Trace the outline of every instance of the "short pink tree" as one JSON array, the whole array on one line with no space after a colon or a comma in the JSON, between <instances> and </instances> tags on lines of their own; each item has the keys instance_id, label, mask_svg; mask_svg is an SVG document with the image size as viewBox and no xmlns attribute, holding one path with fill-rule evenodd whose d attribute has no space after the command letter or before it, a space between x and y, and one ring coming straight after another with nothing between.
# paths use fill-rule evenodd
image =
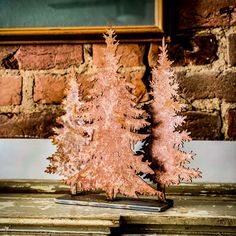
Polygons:
<instances>
[{"instance_id":1,"label":"short pink tree","mask_svg":"<svg viewBox=\"0 0 236 236\"><path fill-rule=\"evenodd\" d=\"M57 123L63 127L53 129L56 134L52 137L52 141L57 147L56 152L49 157L50 164L45 171L49 173L55 173L64 176L65 180L71 177L76 173L82 169L86 164L91 157L84 152L84 148L91 142L93 134L93 130L90 126L88 121L83 117L83 112L88 111L89 107L88 103L82 101L81 95L79 92L77 80L75 78L75 73L73 73L69 86L67 93L67 97L63 101L63 106L65 113L64 115L57 119Z\"/></svg>"},{"instance_id":2,"label":"short pink tree","mask_svg":"<svg viewBox=\"0 0 236 236\"><path fill-rule=\"evenodd\" d=\"M191 139L189 135L186 131L179 131L181 126L184 121L184 117L180 113L185 106L186 105L179 103L177 89L178 91L178 84L175 79L173 71L171 67L171 61L168 60L167 52L167 48L163 39L161 50L158 61L159 65L152 70L152 80L151 85L152 89L153 101L151 105L152 122L150 142L149 150L150 160L152 163L152 167L155 173L153 177L154 182L158 184L158 190L164 193L165 187L174 184L178 184L182 181L190 181L194 178L200 177L201 173L198 169L194 169L186 167L186 163L189 163L193 158L193 153L187 153L180 149L185 141L190 141Z\"/></svg>"}]
</instances>

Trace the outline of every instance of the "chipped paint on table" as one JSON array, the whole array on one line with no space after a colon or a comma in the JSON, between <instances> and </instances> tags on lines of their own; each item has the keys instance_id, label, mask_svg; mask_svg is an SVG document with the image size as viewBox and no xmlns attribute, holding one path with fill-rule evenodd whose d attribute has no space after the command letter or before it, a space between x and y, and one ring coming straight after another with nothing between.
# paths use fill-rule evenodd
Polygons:
<instances>
[{"instance_id":1,"label":"chipped paint on table","mask_svg":"<svg viewBox=\"0 0 236 236\"><path fill-rule=\"evenodd\" d=\"M131 234L140 235L184 235L199 235L203 236L216 235L236 235L236 184L194 183L178 185L167 188L167 197L174 200L174 207L165 212L155 213L140 211L127 210L79 206L56 204L54 199L70 192L68 187L58 181L38 180L21 180L0 180L0 235L48 235L52 236L79 235L127 235Z\"/></svg>"},{"instance_id":2,"label":"chipped paint on table","mask_svg":"<svg viewBox=\"0 0 236 236\"><path fill-rule=\"evenodd\" d=\"M205 230L216 228L219 234L219 228L224 232L228 231L233 236L232 232L236 232L236 197L230 197L181 196L172 196L174 203L174 207L169 209L165 212L157 213L129 210L114 209L85 206L81 206L58 204L54 202L55 197L61 196L56 194L0 194L0 234L7 231L12 232L21 230L34 229L35 232L40 229L46 232L51 232L55 231L62 232L67 232L84 234L95 235L107 235L116 228L122 227L126 230L137 230L145 224L145 230L152 232L169 232L171 227L173 231L181 227L198 228L208 228Z\"/></svg>"}]
</instances>

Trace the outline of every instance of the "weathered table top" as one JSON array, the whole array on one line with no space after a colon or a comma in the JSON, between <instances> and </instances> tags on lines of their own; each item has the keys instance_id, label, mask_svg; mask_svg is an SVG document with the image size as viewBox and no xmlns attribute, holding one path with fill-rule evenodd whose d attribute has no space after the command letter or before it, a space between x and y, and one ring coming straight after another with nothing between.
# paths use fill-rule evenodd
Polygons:
<instances>
[{"instance_id":1,"label":"weathered table top","mask_svg":"<svg viewBox=\"0 0 236 236\"><path fill-rule=\"evenodd\" d=\"M48 232L55 233L55 235L104 235L112 233L112 235L127 233L162 233L166 235L169 233L188 232L186 235L192 235L197 234L202 235L206 235L210 232L215 232L215 235L236 235L236 196L171 196L170 198L174 200L174 207L160 213L154 213L130 210L126 210L81 206L58 204L54 202L55 197L62 196L59 194L32 194L0 193L0 234L7 235L19 235L19 232L24 235L41 235Z\"/></svg>"}]
</instances>

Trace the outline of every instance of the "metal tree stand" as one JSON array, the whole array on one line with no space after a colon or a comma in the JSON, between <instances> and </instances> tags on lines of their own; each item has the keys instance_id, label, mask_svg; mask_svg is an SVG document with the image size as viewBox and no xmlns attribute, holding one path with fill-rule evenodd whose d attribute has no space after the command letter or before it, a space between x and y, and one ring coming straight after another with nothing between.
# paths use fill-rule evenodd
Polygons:
<instances>
[{"instance_id":1,"label":"metal tree stand","mask_svg":"<svg viewBox=\"0 0 236 236\"><path fill-rule=\"evenodd\" d=\"M104 194L95 193L91 193L81 194L81 193L77 195L64 195L55 199L55 203L66 204L85 206L89 206L106 208L121 209L125 209L141 211L154 212L162 212L173 206L173 200L166 200L166 202L161 202L163 201L147 198L134 198L118 197L111 201L112 200L107 200Z\"/></svg>"}]
</instances>

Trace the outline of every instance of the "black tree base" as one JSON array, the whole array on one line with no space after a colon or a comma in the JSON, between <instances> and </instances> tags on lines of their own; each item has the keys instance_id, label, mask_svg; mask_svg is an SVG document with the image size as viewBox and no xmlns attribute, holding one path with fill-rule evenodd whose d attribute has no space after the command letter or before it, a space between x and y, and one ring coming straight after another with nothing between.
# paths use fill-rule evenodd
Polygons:
<instances>
[{"instance_id":1,"label":"black tree base","mask_svg":"<svg viewBox=\"0 0 236 236\"><path fill-rule=\"evenodd\" d=\"M147 198L134 198L118 197L111 201L106 199L105 195L99 194L94 194L88 193L90 194L68 195L64 195L55 199L55 203L66 204L85 206L89 206L106 208L121 209L125 209L141 211L152 212L161 212L166 210L171 207L173 207L173 200L168 200L165 202L158 200Z\"/></svg>"}]
</instances>

